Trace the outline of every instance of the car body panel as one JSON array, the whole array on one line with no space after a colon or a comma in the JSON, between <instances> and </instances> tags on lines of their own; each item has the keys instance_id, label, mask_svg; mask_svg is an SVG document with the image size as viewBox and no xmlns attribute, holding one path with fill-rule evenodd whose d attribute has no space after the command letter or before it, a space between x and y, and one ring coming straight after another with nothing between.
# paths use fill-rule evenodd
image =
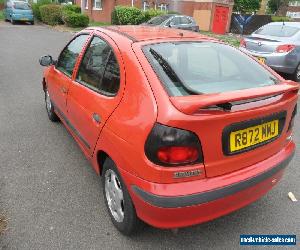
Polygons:
<instances>
[{"instance_id":1,"label":"car body panel","mask_svg":"<svg viewBox=\"0 0 300 250\"><path fill-rule=\"evenodd\" d=\"M280 83L267 87L222 93L176 97L169 96L163 85L151 66L142 50L143 46L155 43L173 41L204 41L219 42L214 39L186 31L179 32L175 29L139 26L113 27L104 28L88 28L81 32L96 33L107 40L114 49L121 69L121 87L114 100L106 98L76 83L75 79L86 45L77 60L72 77L68 81L62 80L68 87L67 98L60 93L58 85L54 91L54 84L50 82L53 66L45 70L45 80L49 87L51 98L56 101L54 95L61 95L61 106L65 105L64 115L57 113L79 145L97 173L100 174L103 166L102 156L108 156L114 161L132 198L138 217L153 226L164 228L182 227L204 222L226 214L246 205L261 197L277 183L283 174L283 169L276 167L291 159L296 146L291 140L292 131L288 129L298 96L299 85L290 81L286 81L275 73ZM186 166L166 167L152 163L145 154L145 141L156 123L194 132L200 139L205 162ZM275 140L252 150L235 155L225 155L223 151L222 134L226 127L236 123L268 116L282 111L285 115L285 122L281 135ZM184 207L160 207L144 199L134 190L134 186L147 193L161 198L168 197L181 197L210 192L243 182L263 174L267 171L271 171L267 177L230 195L201 204ZM230 110L210 110L204 108L226 100L234 102L248 100L247 102L235 106ZM91 115L94 110L104 115L104 123L100 126L91 122ZM179 178L173 178L177 172L199 171L199 175ZM91 148L87 149L74 127L91 142ZM249 101L258 97L267 97L261 100ZM261 66L271 71L267 66Z\"/></svg>"},{"instance_id":2,"label":"car body panel","mask_svg":"<svg viewBox=\"0 0 300 250\"><path fill-rule=\"evenodd\" d=\"M32 9L28 10L19 9L15 9L13 6L14 2L24 2L22 1L8 1L5 3L4 14L6 20L21 21L27 21L31 22L34 21L34 17Z\"/></svg>"},{"instance_id":3,"label":"car body panel","mask_svg":"<svg viewBox=\"0 0 300 250\"><path fill-rule=\"evenodd\" d=\"M254 32L254 33L249 36L246 36L244 39L246 47L240 47L241 50L250 54L256 57L260 57L265 59L267 65L273 69L279 72L293 74L300 62L300 30L292 36L288 37L282 37L258 34ZM286 44L296 45L292 51L285 53L280 53L276 52L277 47ZM266 24L269 25L275 26L284 25L294 27L300 27L300 25L296 23L290 23L290 22L283 24L281 21L280 23L276 23Z\"/></svg>"}]
</instances>

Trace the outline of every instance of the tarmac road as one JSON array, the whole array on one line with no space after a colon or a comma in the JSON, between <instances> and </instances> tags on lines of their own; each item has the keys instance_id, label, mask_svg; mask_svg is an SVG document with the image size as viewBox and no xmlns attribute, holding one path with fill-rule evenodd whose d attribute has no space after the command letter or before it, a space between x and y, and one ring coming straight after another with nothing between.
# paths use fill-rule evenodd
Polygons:
<instances>
[{"instance_id":1,"label":"tarmac road","mask_svg":"<svg viewBox=\"0 0 300 250\"><path fill-rule=\"evenodd\" d=\"M77 145L65 128L60 123L56 124L49 122L46 114L41 83L42 69L37 62L41 55L48 54L56 57L61 49L71 37L70 33L55 31L44 26L15 25L0 23L0 208L9 219L9 226L4 235L0 237L0 249L96 249L239 249L239 234L296 234L300 232L300 210L299 203L293 203L286 195L291 190L300 200L300 164L299 149L294 159L288 168L281 183L263 198L251 205L225 217L200 225L180 230L176 236L168 230L162 230L146 227L140 234L130 238L121 235L111 223L105 207L99 178L94 172ZM300 123L298 114L294 135L296 143L300 147Z\"/></svg>"}]
</instances>

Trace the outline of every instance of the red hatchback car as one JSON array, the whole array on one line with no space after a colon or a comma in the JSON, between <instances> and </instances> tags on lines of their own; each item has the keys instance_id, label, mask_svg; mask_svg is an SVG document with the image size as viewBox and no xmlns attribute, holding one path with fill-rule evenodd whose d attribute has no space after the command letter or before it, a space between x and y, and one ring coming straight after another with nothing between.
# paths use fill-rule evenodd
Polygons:
<instances>
[{"instance_id":1,"label":"red hatchback car","mask_svg":"<svg viewBox=\"0 0 300 250\"><path fill-rule=\"evenodd\" d=\"M184 227L208 221L236 210L258 199L271 189L281 178L295 151L295 145L292 139L293 120L296 114L299 85L290 81L286 81L270 69L244 53L217 40L192 32L154 27L132 26L112 26L105 28L88 28L75 35L63 50L56 61L50 55L40 58L41 65L46 66L43 83L47 113L51 121L61 120L78 143L97 173L101 175L106 205L114 225L123 233L128 235L137 229L142 221L159 228L175 228Z\"/></svg>"}]
</instances>

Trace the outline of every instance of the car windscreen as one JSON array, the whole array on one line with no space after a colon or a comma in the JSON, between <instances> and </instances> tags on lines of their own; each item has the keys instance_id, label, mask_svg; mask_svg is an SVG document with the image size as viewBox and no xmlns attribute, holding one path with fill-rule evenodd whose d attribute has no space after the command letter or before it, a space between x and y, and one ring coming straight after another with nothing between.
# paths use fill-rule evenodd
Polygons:
<instances>
[{"instance_id":1,"label":"car windscreen","mask_svg":"<svg viewBox=\"0 0 300 250\"><path fill-rule=\"evenodd\" d=\"M25 10L29 10L31 9L29 5L25 2L14 2L13 5L15 9Z\"/></svg>"},{"instance_id":2,"label":"car windscreen","mask_svg":"<svg viewBox=\"0 0 300 250\"><path fill-rule=\"evenodd\" d=\"M159 25L168 19L170 16L157 16L159 17L155 17L148 21L147 23L153 25Z\"/></svg>"},{"instance_id":3,"label":"car windscreen","mask_svg":"<svg viewBox=\"0 0 300 250\"><path fill-rule=\"evenodd\" d=\"M171 96L181 96L195 94L201 94L225 92L266 86L275 84L279 81L275 76L256 61L242 52L228 45L212 42L167 42L163 43L147 45L143 47L143 51L152 67Z\"/></svg>"},{"instance_id":4,"label":"car windscreen","mask_svg":"<svg viewBox=\"0 0 300 250\"><path fill-rule=\"evenodd\" d=\"M288 25L283 23L282 25L267 25L262 27L255 32L255 34L271 36L282 37L290 37L296 34L299 30L299 28L298 27L288 26Z\"/></svg>"}]
</instances>

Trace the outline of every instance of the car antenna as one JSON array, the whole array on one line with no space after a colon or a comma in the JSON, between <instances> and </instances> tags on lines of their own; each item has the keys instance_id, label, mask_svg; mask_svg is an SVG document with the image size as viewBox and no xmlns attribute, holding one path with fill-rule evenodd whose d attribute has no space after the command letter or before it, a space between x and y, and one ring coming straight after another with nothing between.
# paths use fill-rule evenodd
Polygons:
<instances>
[{"instance_id":1,"label":"car antenna","mask_svg":"<svg viewBox=\"0 0 300 250\"><path fill-rule=\"evenodd\" d=\"M185 35L181 32L180 31L179 36L183 37Z\"/></svg>"}]
</instances>

